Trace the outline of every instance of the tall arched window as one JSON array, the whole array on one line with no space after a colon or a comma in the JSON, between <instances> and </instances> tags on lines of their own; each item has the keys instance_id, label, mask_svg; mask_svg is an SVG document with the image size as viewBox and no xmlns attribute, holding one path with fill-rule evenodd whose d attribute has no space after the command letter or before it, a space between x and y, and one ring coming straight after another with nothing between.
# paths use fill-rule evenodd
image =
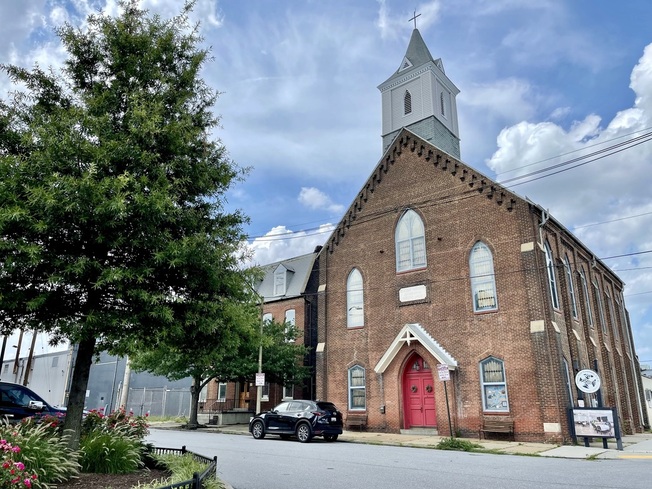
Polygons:
<instances>
[{"instance_id":1,"label":"tall arched window","mask_svg":"<svg viewBox=\"0 0 652 489\"><path fill-rule=\"evenodd\" d=\"M410 92L406 90L404 96L404 115L409 115L412 111L412 100Z\"/></svg>"},{"instance_id":2,"label":"tall arched window","mask_svg":"<svg viewBox=\"0 0 652 489\"><path fill-rule=\"evenodd\" d=\"M363 281L362 276L359 270L354 268L350 273L347 279L347 327L359 327L364 326L364 304Z\"/></svg>"},{"instance_id":3,"label":"tall arched window","mask_svg":"<svg viewBox=\"0 0 652 489\"><path fill-rule=\"evenodd\" d=\"M488 247L482 242L477 242L473 247L470 254L469 261L472 294L474 311L484 311L497 309L497 301L494 270L492 253Z\"/></svg>"},{"instance_id":4,"label":"tall arched window","mask_svg":"<svg viewBox=\"0 0 652 489\"><path fill-rule=\"evenodd\" d=\"M585 273L582 266L579 271L580 280L583 294L584 302L584 307L586 315L586 320L589 326L593 329L593 318L589 292L588 286Z\"/></svg>"},{"instance_id":5,"label":"tall arched window","mask_svg":"<svg viewBox=\"0 0 652 489\"><path fill-rule=\"evenodd\" d=\"M480 368L483 408L484 411L493 412L508 412L509 410L504 362L496 357L489 357L480 362Z\"/></svg>"},{"instance_id":6,"label":"tall arched window","mask_svg":"<svg viewBox=\"0 0 652 489\"><path fill-rule=\"evenodd\" d=\"M573 318L578 319L578 314L577 305L572 271L569 259L567 253L564 257L564 266L566 273L566 275L571 302L571 310Z\"/></svg>"},{"instance_id":7,"label":"tall arched window","mask_svg":"<svg viewBox=\"0 0 652 489\"><path fill-rule=\"evenodd\" d=\"M349 368L348 372L349 410L366 410L366 390L365 369L358 365Z\"/></svg>"},{"instance_id":8,"label":"tall arched window","mask_svg":"<svg viewBox=\"0 0 652 489\"><path fill-rule=\"evenodd\" d=\"M417 213L412 210L408 210L403 215L399 221L396 228L395 237L397 271L399 272L419 268L426 267L425 232L423 222Z\"/></svg>"},{"instance_id":9,"label":"tall arched window","mask_svg":"<svg viewBox=\"0 0 652 489\"><path fill-rule=\"evenodd\" d=\"M546 240L544 247L546 263L546 267L551 298L552 304L555 309L559 309L559 302L557 290L556 277L553 257L551 248L548 241Z\"/></svg>"}]
</instances>

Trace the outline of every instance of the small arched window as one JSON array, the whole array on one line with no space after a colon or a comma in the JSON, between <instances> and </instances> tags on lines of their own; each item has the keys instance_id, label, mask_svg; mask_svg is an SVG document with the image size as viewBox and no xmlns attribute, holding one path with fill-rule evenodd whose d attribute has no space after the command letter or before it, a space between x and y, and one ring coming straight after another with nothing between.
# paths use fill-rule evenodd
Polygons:
<instances>
[{"instance_id":1,"label":"small arched window","mask_svg":"<svg viewBox=\"0 0 652 489\"><path fill-rule=\"evenodd\" d=\"M366 390L365 369L359 365L355 365L348 370L349 410L366 410Z\"/></svg>"},{"instance_id":2,"label":"small arched window","mask_svg":"<svg viewBox=\"0 0 652 489\"><path fill-rule=\"evenodd\" d=\"M423 222L417 213L412 210L407 210L400 219L397 225L395 235L395 239L397 271L400 272L418 268L422 268L426 266L425 232Z\"/></svg>"},{"instance_id":3,"label":"small arched window","mask_svg":"<svg viewBox=\"0 0 652 489\"><path fill-rule=\"evenodd\" d=\"M483 410L489 412L508 412L509 410L504 362L496 357L489 357L480 362L480 369L482 392Z\"/></svg>"},{"instance_id":4,"label":"small arched window","mask_svg":"<svg viewBox=\"0 0 652 489\"><path fill-rule=\"evenodd\" d=\"M364 326L364 304L363 281L362 276L359 270L354 268L350 273L347 279L347 327L359 327Z\"/></svg>"},{"instance_id":5,"label":"small arched window","mask_svg":"<svg viewBox=\"0 0 652 489\"><path fill-rule=\"evenodd\" d=\"M444 95L444 91L440 92L440 109L441 115L445 117L446 115L445 100Z\"/></svg>"},{"instance_id":6,"label":"small arched window","mask_svg":"<svg viewBox=\"0 0 652 489\"><path fill-rule=\"evenodd\" d=\"M546 267L551 298L552 304L555 309L559 309L559 302L557 288L555 269L553 257L551 248L547 239L544 245L545 258L546 260Z\"/></svg>"},{"instance_id":7,"label":"small arched window","mask_svg":"<svg viewBox=\"0 0 652 489\"><path fill-rule=\"evenodd\" d=\"M412 99L411 94L410 92L406 90L404 96L404 115L409 115L412 111Z\"/></svg>"},{"instance_id":8,"label":"small arched window","mask_svg":"<svg viewBox=\"0 0 652 489\"><path fill-rule=\"evenodd\" d=\"M497 309L497 300L493 259L490 249L483 242L477 242L472 248L469 259L469 263L471 283L471 288L473 299L474 311L477 312Z\"/></svg>"}]
</instances>

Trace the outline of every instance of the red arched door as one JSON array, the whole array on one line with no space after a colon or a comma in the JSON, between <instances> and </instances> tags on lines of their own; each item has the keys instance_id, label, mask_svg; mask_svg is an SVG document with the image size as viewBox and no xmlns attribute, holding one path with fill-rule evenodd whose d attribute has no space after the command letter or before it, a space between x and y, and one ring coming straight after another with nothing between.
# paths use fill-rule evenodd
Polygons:
<instances>
[{"instance_id":1,"label":"red arched door","mask_svg":"<svg viewBox=\"0 0 652 489\"><path fill-rule=\"evenodd\" d=\"M405 367L403 379L404 419L406 429L413 427L436 427L436 418L433 375L429 365L418 354L414 354L410 358Z\"/></svg>"}]
</instances>

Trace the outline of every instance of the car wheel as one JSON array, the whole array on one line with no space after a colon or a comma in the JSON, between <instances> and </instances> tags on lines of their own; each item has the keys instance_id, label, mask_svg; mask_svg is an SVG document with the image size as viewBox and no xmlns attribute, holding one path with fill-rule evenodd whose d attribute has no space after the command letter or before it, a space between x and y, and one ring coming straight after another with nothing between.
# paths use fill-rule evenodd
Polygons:
<instances>
[{"instance_id":1,"label":"car wheel","mask_svg":"<svg viewBox=\"0 0 652 489\"><path fill-rule=\"evenodd\" d=\"M325 441L329 442L333 442L337 440L338 439L338 435L336 434L332 434L334 435L324 435L324 437Z\"/></svg>"},{"instance_id":2,"label":"car wheel","mask_svg":"<svg viewBox=\"0 0 652 489\"><path fill-rule=\"evenodd\" d=\"M263 424L261 421L257 421L253 423L251 431L254 438L257 439L261 439L265 437L265 433Z\"/></svg>"},{"instance_id":3,"label":"car wheel","mask_svg":"<svg viewBox=\"0 0 652 489\"><path fill-rule=\"evenodd\" d=\"M301 443L305 443L310 441L312 437L310 426L305 422L298 425L296 429L296 435L298 439Z\"/></svg>"}]
</instances>

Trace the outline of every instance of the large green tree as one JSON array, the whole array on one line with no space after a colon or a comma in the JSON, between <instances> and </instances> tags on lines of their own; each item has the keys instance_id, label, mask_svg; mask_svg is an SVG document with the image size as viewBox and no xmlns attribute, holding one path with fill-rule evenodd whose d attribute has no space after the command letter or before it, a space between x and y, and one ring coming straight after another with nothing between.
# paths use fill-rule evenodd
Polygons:
<instances>
[{"instance_id":1,"label":"large green tree","mask_svg":"<svg viewBox=\"0 0 652 489\"><path fill-rule=\"evenodd\" d=\"M140 345L133 349L130 355L131 366L136 370L143 370L175 380L190 377L192 381L191 394L191 410L188 424L191 428L198 426L197 414L200 392L213 378L224 382L233 381L242 381L253 382L259 367L258 359L259 349L262 345L262 370L265 374L267 381L285 384L301 384L310 374L303 361L308 349L304 345L295 341L300 335L300 331L289 323L279 323L275 321L266 321L261 326L260 309L251 300L245 303L233 304L233 315L239 319L231 322L232 330L229 347L224 348L216 344L216 338L200 333L200 337L194 336L168 337L154 347L150 345Z\"/></svg>"},{"instance_id":2,"label":"large green tree","mask_svg":"<svg viewBox=\"0 0 652 489\"><path fill-rule=\"evenodd\" d=\"M166 20L140 9L136 0L120 2L121 12L116 18L100 14L90 16L83 30L67 25L56 31L69 57L60 73L5 65L1 67L20 91L0 104L0 313L5 334L15 327L32 328L50 333L55 341L66 339L79 345L68 403L67 427L76 431L70 445L76 448L89 371L94 356L98 351L127 352L132 344L164 344L168 337L212 335L231 348L232 323L240 320L232 305L247 300L245 279L238 267L238 245L243 239L244 214L224 210L224 192L245 173L233 164L220 141L213 134L219 121L212 111L218 94L207 86L199 73L209 58L196 29L188 23L189 2L176 18Z\"/></svg>"}]
</instances>

